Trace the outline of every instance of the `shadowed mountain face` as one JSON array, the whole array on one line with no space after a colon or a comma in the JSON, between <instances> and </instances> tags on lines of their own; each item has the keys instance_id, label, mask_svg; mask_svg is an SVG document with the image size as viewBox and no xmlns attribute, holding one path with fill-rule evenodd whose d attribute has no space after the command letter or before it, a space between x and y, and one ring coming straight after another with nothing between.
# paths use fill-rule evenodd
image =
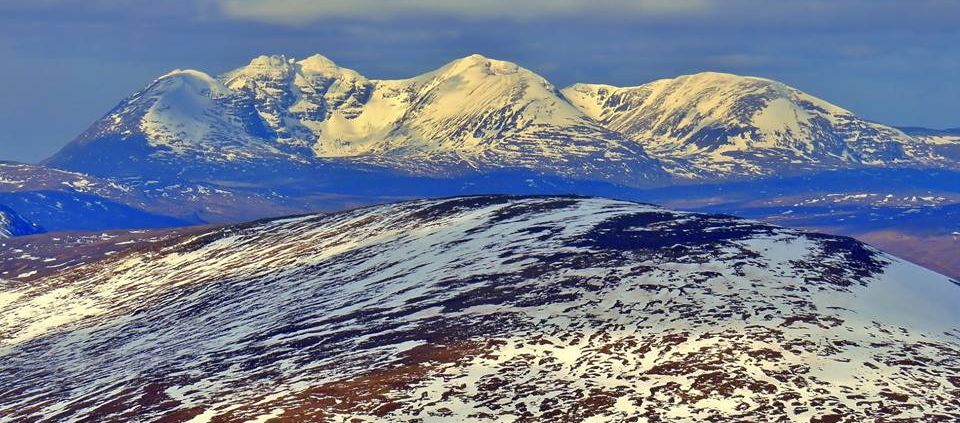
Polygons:
<instances>
[{"instance_id":1,"label":"shadowed mountain face","mask_svg":"<svg viewBox=\"0 0 960 423\"><path fill-rule=\"evenodd\" d=\"M960 386L959 284L847 238L804 233L726 216L682 213L636 203L583 197L465 197L400 203L326 215L310 215L207 230L137 246L36 280L4 282L0 290L0 416L13 420L189 420L242 421L275 417L291 421L412 420L458 421L509 418L556 421L610 420L827 421L911 418L927 421L960 419L955 393Z\"/></svg>"},{"instance_id":2,"label":"shadowed mountain face","mask_svg":"<svg viewBox=\"0 0 960 423\"><path fill-rule=\"evenodd\" d=\"M15 211L4 205L0 205L0 238L7 238L15 236L20 236L34 234L43 232L42 228L18 215Z\"/></svg>"},{"instance_id":3,"label":"shadowed mountain face","mask_svg":"<svg viewBox=\"0 0 960 423\"><path fill-rule=\"evenodd\" d=\"M0 202L24 218L50 231L79 230L95 230L129 228L149 228L187 225L202 222L191 209L185 206L191 197L183 194L173 197L191 186L174 189L138 185L112 178L99 178L79 173L59 170L41 166L0 161ZM196 199L200 192L193 192ZM213 203L208 199L205 203Z\"/></svg>"}]
</instances>

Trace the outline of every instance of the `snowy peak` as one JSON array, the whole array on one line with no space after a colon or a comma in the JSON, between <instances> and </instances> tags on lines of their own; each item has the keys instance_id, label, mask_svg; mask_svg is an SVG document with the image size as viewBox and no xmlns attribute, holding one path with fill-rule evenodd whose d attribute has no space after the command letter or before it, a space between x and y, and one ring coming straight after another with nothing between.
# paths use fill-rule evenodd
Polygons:
<instances>
[{"instance_id":1,"label":"snowy peak","mask_svg":"<svg viewBox=\"0 0 960 423\"><path fill-rule=\"evenodd\" d=\"M179 90L188 91L196 95L200 95L208 97L220 97L229 95L230 91L216 79L205 73L197 70L187 69L177 69L158 78L145 92L153 92L151 91L162 93Z\"/></svg>"},{"instance_id":2,"label":"snowy peak","mask_svg":"<svg viewBox=\"0 0 960 423\"><path fill-rule=\"evenodd\" d=\"M477 90L481 90L483 95L493 96L498 93L505 98L500 100L510 100L514 103L527 100L556 100L562 103L557 96L557 91L551 83L541 76L512 62L490 59L478 54L455 60L434 71L413 79L431 81L424 84L428 90L437 89L439 85L443 85L442 90L446 94L454 94L466 97L475 94ZM571 114L580 115L577 111L571 109ZM516 106L508 102L505 106Z\"/></svg>"},{"instance_id":3,"label":"snowy peak","mask_svg":"<svg viewBox=\"0 0 960 423\"><path fill-rule=\"evenodd\" d=\"M296 62L304 72L315 73L320 73L326 71L340 69L334 61L320 54L315 54Z\"/></svg>"},{"instance_id":4,"label":"snowy peak","mask_svg":"<svg viewBox=\"0 0 960 423\"><path fill-rule=\"evenodd\" d=\"M158 78L151 84L121 105L121 110L113 114L115 118L125 117L132 115L159 124L163 121L174 123L199 120L211 109L215 107L215 100L232 94L230 90L214 78L200 71L176 69Z\"/></svg>"},{"instance_id":5,"label":"snowy peak","mask_svg":"<svg viewBox=\"0 0 960 423\"><path fill-rule=\"evenodd\" d=\"M322 80L329 79L348 79L367 80L354 70L340 67L332 60L324 56L317 54L300 60L282 55L260 56L255 58L247 65L228 72L218 78L232 89L243 89L246 84L255 84L265 81L285 81L289 83L294 83L296 78L309 78L311 81L300 81L293 86L302 86Z\"/></svg>"},{"instance_id":6,"label":"snowy peak","mask_svg":"<svg viewBox=\"0 0 960 423\"><path fill-rule=\"evenodd\" d=\"M213 130L208 118L216 116L218 109L217 99L229 95L230 90L215 79L202 72L189 70L177 70L163 76L141 94L142 103L137 106L147 106L141 119L141 130L152 138L170 143L203 139Z\"/></svg>"},{"instance_id":7,"label":"snowy peak","mask_svg":"<svg viewBox=\"0 0 960 423\"><path fill-rule=\"evenodd\" d=\"M672 163L674 173L696 175L762 175L775 173L786 168L816 168L933 163L938 157L915 140L896 129L863 120L848 111L779 82L761 78L710 72L656 81L636 87L616 87L608 85L576 84L563 90L564 95L575 105L602 124L639 142L652 154Z\"/></svg>"},{"instance_id":8,"label":"snowy peak","mask_svg":"<svg viewBox=\"0 0 960 423\"><path fill-rule=\"evenodd\" d=\"M409 81L417 93L404 117L411 120L427 143L449 140L456 141L447 147L463 150L473 143L480 142L492 147L509 137L520 135L531 129L551 127L560 128L566 125L596 125L558 96L554 87L542 77L513 63L489 59L479 55L473 55L449 63L437 70Z\"/></svg>"},{"instance_id":9,"label":"snowy peak","mask_svg":"<svg viewBox=\"0 0 960 423\"><path fill-rule=\"evenodd\" d=\"M332 60L318 54L299 61L280 55L276 56L263 56L253 59L250 64L227 73L218 78L236 92L237 102L254 111L263 122L268 132L263 136L280 144L302 149L305 153L311 151L320 136L322 124L338 112L347 118L353 118L359 114L373 87L371 82L355 71L337 66Z\"/></svg>"},{"instance_id":10,"label":"snowy peak","mask_svg":"<svg viewBox=\"0 0 960 423\"><path fill-rule=\"evenodd\" d=\"M310 84L321 83L325 80L342 78L366 80L354 70L337 66L335 62L321 55L314 55L301 60L283 55L258 56L251 60L249 64L225 73L217 78L233 90L249 89L253 87L258 87L262 89L280 89L288 91L298 88L309 88ZM264 86L271 83L276 84L286 84L283 86Z\"/></svg>"},{"instance_id":11,"label":"snowy peak","mask_svg":"<svg viewBox=\"0 0 960 423\"><path fill-rule=\"evenodd\" d=\"M851 113L838 107L807 95L780 82L763 78L715 72L703 72L698 74L686 75L671 79L662 79L638 86L626 87L618 87L610 85L577 83L563 90L571 100L588 111L591 116L599 120L610 121L617 110L610 110L609 106L615 104L619 106L632 105L638 101L645 101L645 106L651 107L658 102L666 102L662 107L672 109L694 106L696 112L706 118L712 118L714 122L722 118L736 119L750 117L750 113L733 114L734 111L756 112L762 108L763 103L743 104L748 110L733 110L742 97L758 96L775 99L788 99L798 103L806 101L824 107L831 113ZM659 122L668 121L671 116L661 116Z\"/></svg>"},{"instance_id":12,"label":"snowy peak","mask_svg":"<svg viewBox=\"0 0 960 423\"><path fill-rule=\"evenodd\" d=\"M290 69L296 61L294 58L288 58L286 55L281 54L277 55L262 55L252 58L246 68L259 69Z\"/></svg>"},{"instance_id":13,"label":"snowy peak","mask_svg":"<svg viewBox=\"0 0 960 423\"><path fill-rule=\"evenodd\" d=\"M303 75L331 79L336 79L344 81L352 81L355 83L369 83L366 77L351 69L341 67L327 57L317 54L315 54L304 59L297 61L296 65L299 73Z\"/></svg>"},{"instance_id":14,"label":"snowy peak","mask_svg":"<svg viewBox=\"0 0 960 423\"><path fill-rule=\"evenodd\" d=\"M475 54L452 61L441 68L439 72L447 76L454 75L467 74L470 76L476 76L480 74L487 75L504 75L517 73L521 70L528 73L533 73L528 70L520 67L516 63L505 61L492 59L479 54Z\"/></svg>"},{"instance_id":15,"label":"snowy peak","mask_svg":"<svg viewBox=\"0 0 960 423\"><path fill-rule=\"evenodd\" d=\"M267 81L282 83L287 84L296 72L296 63L294 59L281 55L272 55L268 56L264 55L253 58L248 65L236 69L228 72L220 77L224 84L234 90L253 89Z\"/></svg>"}]
</instances>

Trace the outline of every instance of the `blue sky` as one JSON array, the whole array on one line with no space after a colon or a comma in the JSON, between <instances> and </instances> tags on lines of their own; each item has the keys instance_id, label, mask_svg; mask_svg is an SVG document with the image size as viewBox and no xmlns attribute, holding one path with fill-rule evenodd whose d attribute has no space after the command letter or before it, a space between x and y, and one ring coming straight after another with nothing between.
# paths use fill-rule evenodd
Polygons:
<instances>
[{"instance_id":1,"label":"blue sky","mask_svg":"<svg viewBox=\"0 0 960 423\"><path fill-rule=\"evenodd\" d=\"M281 53L299 57L320 53L371 78L405 78L432 69L452 59L474 53L514 61L543 75L560 87L575 82L599 82L634 86L651 80L707 70L762 76L780 80L874 120L889 124L936 127L960 126L960 0L796 0L788 2L761 0L381 0L165 0L32 0L0 2L0 81L5 81L0 103L0 160L38 161L56 151L121 100L171 68L194 68L216 74L242 65L258 54Z\"/></svg>"}]
</instances>

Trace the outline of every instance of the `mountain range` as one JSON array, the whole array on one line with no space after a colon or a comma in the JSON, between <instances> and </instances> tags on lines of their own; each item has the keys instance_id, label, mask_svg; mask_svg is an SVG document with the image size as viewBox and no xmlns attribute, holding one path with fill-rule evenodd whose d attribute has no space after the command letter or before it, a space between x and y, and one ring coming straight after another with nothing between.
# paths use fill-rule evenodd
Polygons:
<instances>
[{"instance_id":1,"label":"mountain range","mask_svg":"<svg viewBox=\"0 0 960 423\"><path fill-rule=\"evenodd\" d=\"M250 182L250 175L265 175L281 165L292 173L309 173L332 166L384 169L408 175L444 177L506 169L522 169L544 174L637 187L683 182L791 174L815 170L869 167L958 167L938 151L939 143L859 118L852 113L776 81L718 73L702 73L625 88L593 84L576 84L560 90L541 76L516 64L474 55L452 61L436 70L404 80L373 80L318 55L299 60L282 56L261 56L242 67L215 77L193 69L169 72L124 101L47 162L48 166L108 177L126 176L159 177L175 174L200 179Z\"/></svg>"},{"instance_id":2,"label":"mountain range","mask_svg":"<svg viewBox=\"0 0 960 423\"><path fill-rule=\"evenodd\" d=\"M300 216L194 231L170 237L145 234L111 245L111 254L87 254L79 244L75 255L89 258L38 278L29 273L0 286L0 419L16 421L618 421L956 421L960 416L955 394L960 386L959 283L847 238L800 232L727 216L676 212L654 206L596 198L479 196L405 202L329 214ZM28 251L40 261L57 263L63 252Z\"/></svg>"}]
</instances>

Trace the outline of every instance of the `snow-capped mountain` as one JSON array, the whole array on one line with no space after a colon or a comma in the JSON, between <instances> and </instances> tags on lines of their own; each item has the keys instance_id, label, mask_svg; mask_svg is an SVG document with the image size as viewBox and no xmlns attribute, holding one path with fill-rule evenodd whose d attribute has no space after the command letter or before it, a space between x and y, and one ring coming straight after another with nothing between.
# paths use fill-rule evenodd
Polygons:
<instances>
[{"instance_id":1,"label":"snow-capped mountain","mask_svg":"<svg viewBox=\"0 0 960 423\"><path fill-rule=\"evenodd\" d=\"M899 166L923 167L957 167L957 161L934 143L912 137L899 130L861 119L848 111L773 80L716 73L701 73L624 88L594 84L576 84L560 91L541 76L516 64L475 55L455 60L434 71L403 80L373 80L318 55L299 60L280 55L256 57L247 65L215 77L196 70L175 70L124 101L46 163L52 166L104 176L183 176L195 180L244 182L287 180L332 166L386 170L437 178L507 169L522 169L551 175L644 187L679 180L730 179L843 168Z\"/></svg>"},{"instance_id":2,"label":"snow-capped mountain","mask_svg":"<svg viewBox=\"0 0 960 423\"><path fill-rule=\"evenodd\" d=\"M41 227L25 219L19 215L13 210L6 206L0 204L0 239L45 232Z\"/></svg>"},{"instance_id":3,"label":"snow-capped mountain","mask_svg":"<svg viewBox=\"0 0 960 423\"><path fill-rule=\"evenodd\" d=\"M149 170L156 162L170 162L157 173L181 172L185 162L194 167L197 161L219 167L234 167L254 161L300 166L320 166L329 162L378 165L417 175L447 176L486 170L523 168L551 174L639 185L662 181L668 177L656 161L647 156L640 145L600 125L561 97L558 90L542 77L515 64L475 55L454 61L434 71L410 79L386 81L370 80L319 55L298 61L284 56L259 56L248 65L216 77L192 70L178 70L165 75L125 101L47 163L53 166L99 174L117 172L121 162L127 169Z\"/></svg>"},{"instance_id":4,"label":"snow-capped mountain","mask_svg":"<svg viewBox=\"0 0 960 423\"><path fill-rule=\"evenodd\" d=\"M956 397L960 363L960 284L849 239L795 231L725 216L682 213L630 202L578 197L468 197L407 202L326 215L302 216L203 231L131 248L71 269L29 281L0 283L0 420L122 421L371 421L798 421L825 422L879 420L955 421L960 418Z\"/></svg>"},{"instance_id":5,"label":"snow-capped mountain","mask_svg":"<svg viewBox=\"0 0 960 423\"><path fill-rule=\"evenodd\" d=\"M894 128L864 120L848 111L779 82L761 78L708 72L657 81L634 87L618 87L596 84L576 84L562 90L565 97L601 124L638 142L652 155L661 159L672 173L697 178L707 178L795 173L799 170L845 168L864 166L907 166L941 167L947 162L927 145Z\"/></svg>"}]
</instances>

